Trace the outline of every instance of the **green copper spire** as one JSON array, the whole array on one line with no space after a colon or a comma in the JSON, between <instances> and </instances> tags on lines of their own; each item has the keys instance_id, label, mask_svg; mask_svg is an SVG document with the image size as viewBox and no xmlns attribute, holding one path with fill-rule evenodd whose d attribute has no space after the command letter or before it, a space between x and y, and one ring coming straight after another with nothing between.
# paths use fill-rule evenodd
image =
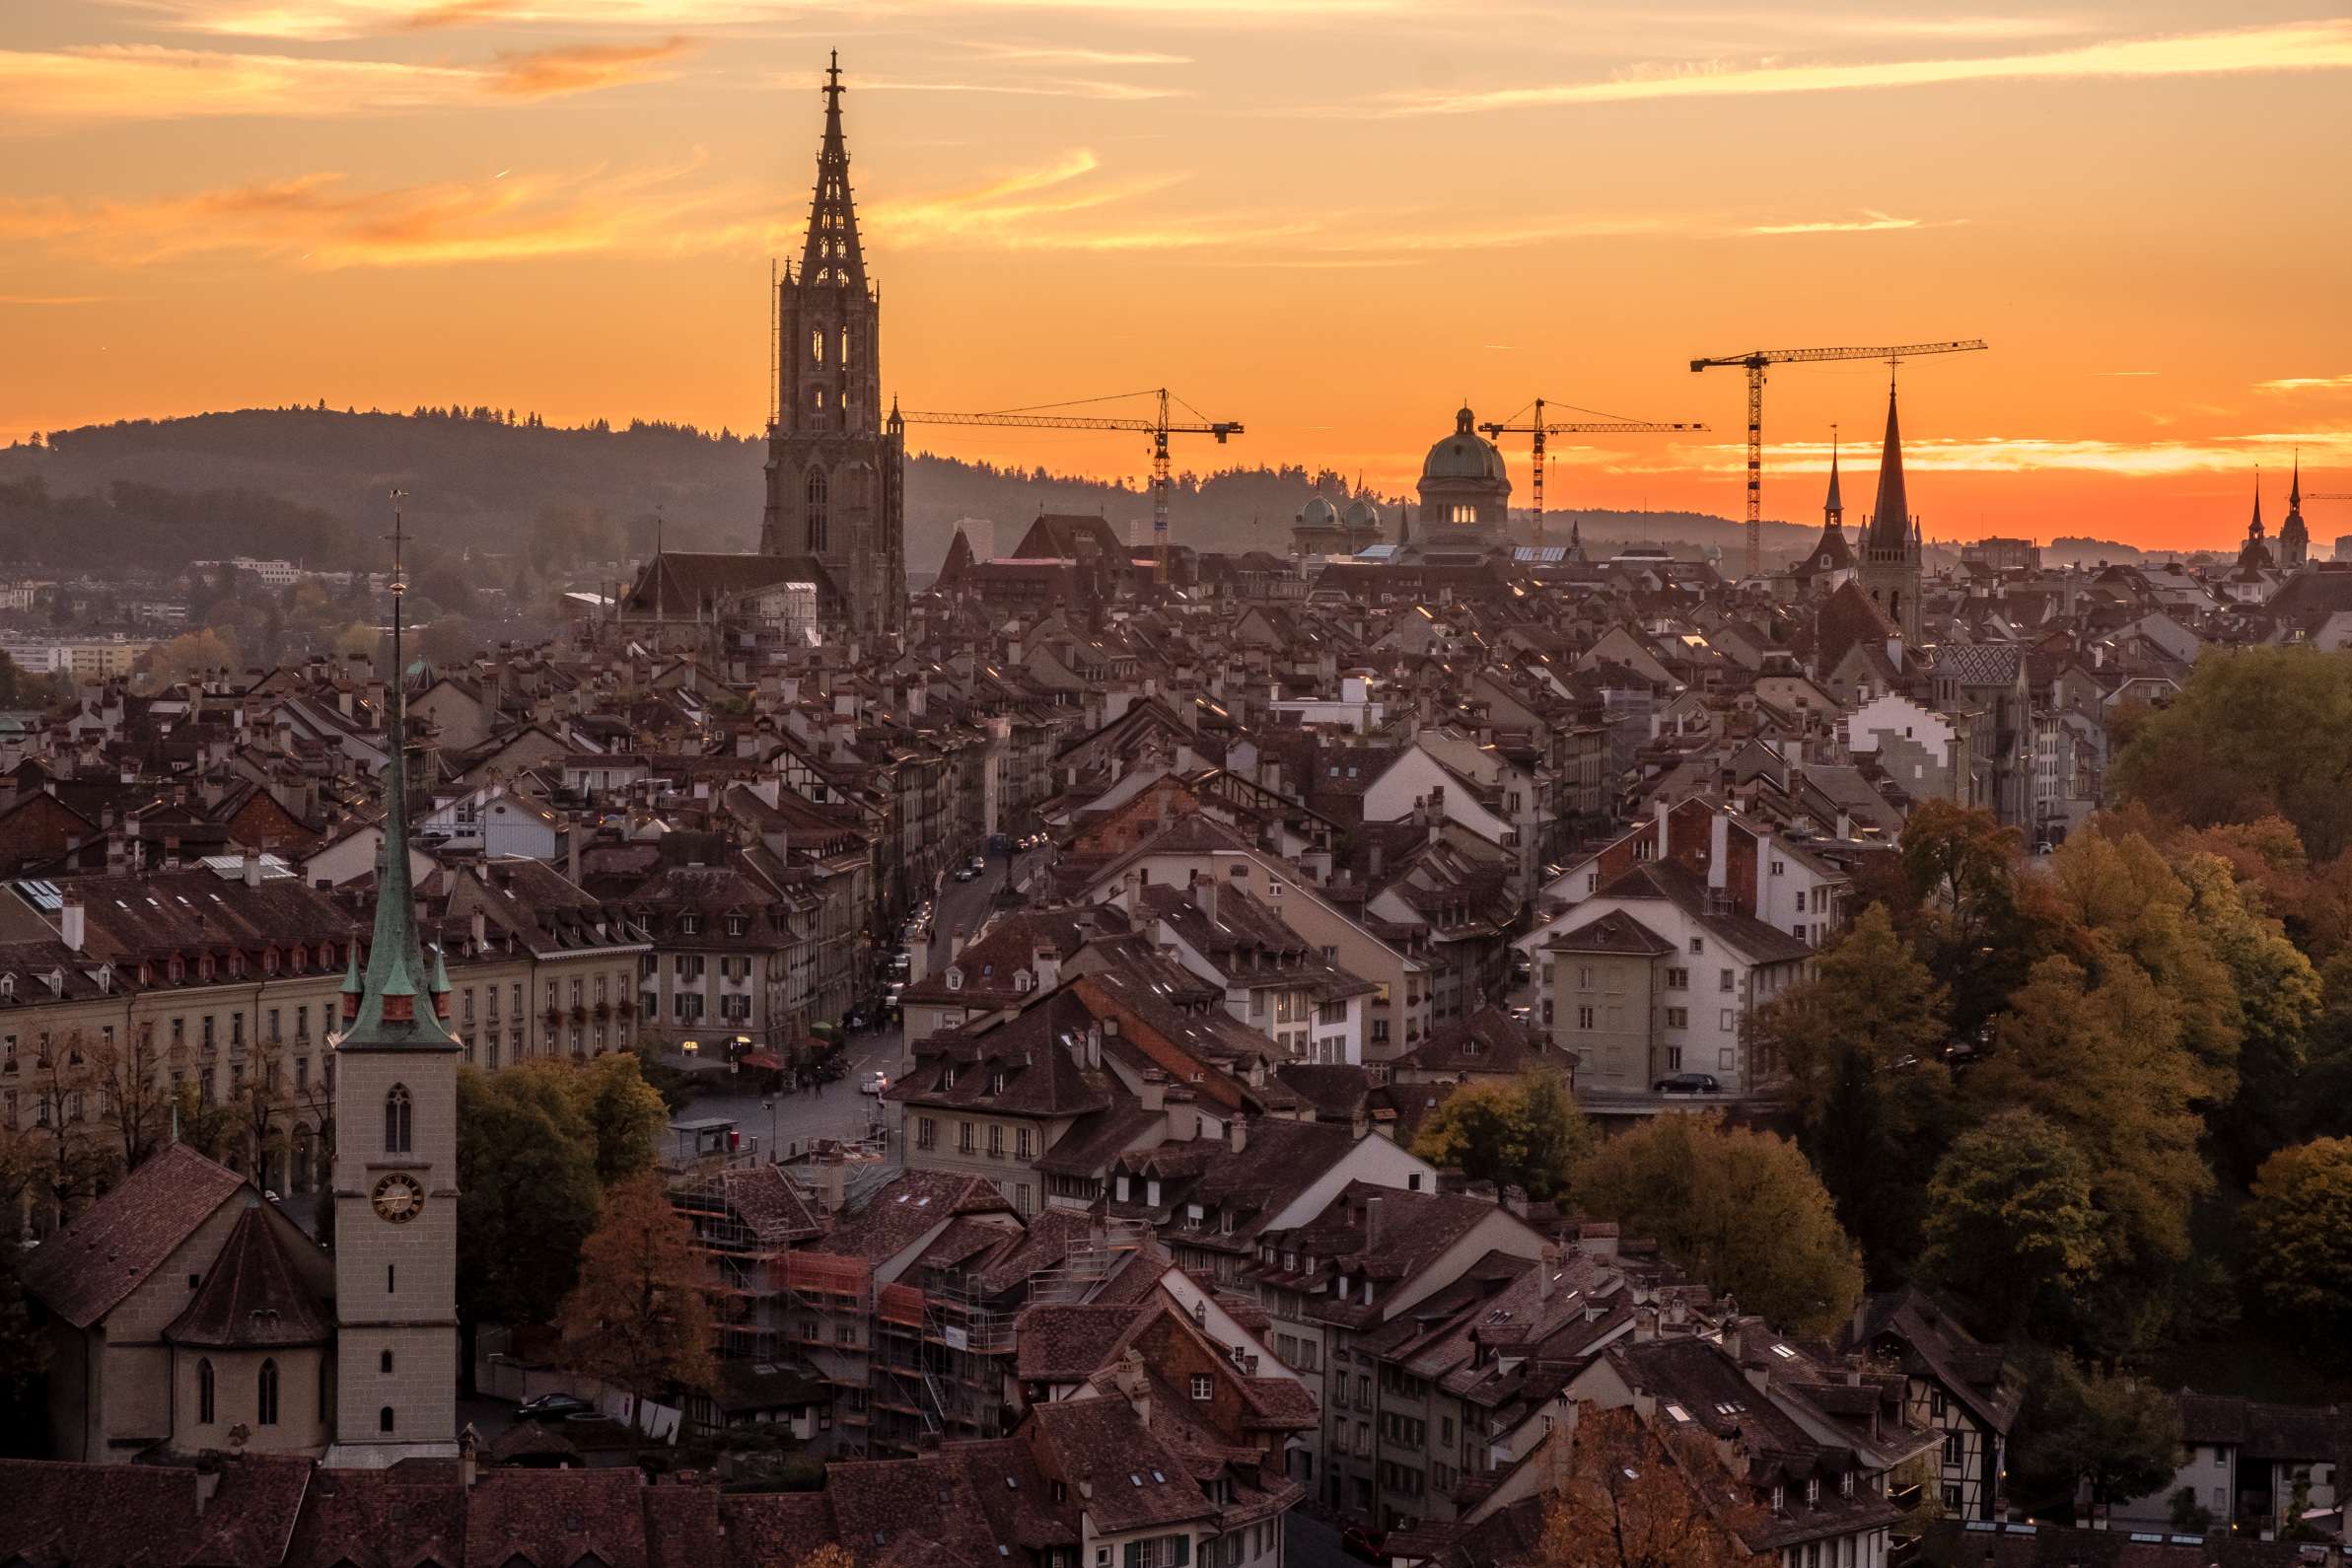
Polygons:
<instances>
[{"instance_id":1,"label":"green copper spire","mask_svg":"<svg viewBox=\"0 0 2352 1568\"><path fill-rule=\"evenodd\" d=\"M395 489L392 580L392 642L387 763L384 773L385 814L378 871L377 905L357 1015L347 1026L339 1048L459 1048L436 1003L447 988L447 978L428 966L415 922L407 820L409 798L406 764L405 673L402 658L402 599L406 588L400 562L401 531L397 506L404 493Z\"/></svg>"}]
</instances>

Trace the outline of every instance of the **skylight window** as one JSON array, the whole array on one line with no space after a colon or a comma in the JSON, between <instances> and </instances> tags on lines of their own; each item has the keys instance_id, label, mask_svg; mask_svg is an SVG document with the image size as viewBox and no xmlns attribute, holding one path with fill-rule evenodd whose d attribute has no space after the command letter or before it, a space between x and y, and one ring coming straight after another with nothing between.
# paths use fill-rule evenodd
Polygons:
<instances>
[{"instance_id":1,"label":"skylight window","mask_svg":"<svg viewBox=\"0 0 2352 1568\"><path fill-rule=\"evenodd\" d=\"M1666 1407L1668 1413L1673 1420L1679 1424L1689 1424L1692 1419L1688 1411L1678 1404L1670 1402Z\"/></svg>"},{"instance_id":2,"label":"skylight window","mask_svg":"<svg viewBox=\"0 0 2352 1568\"><path fill-rule=\"evenodd\" d=\"M1784 1343L1774 1343L1770 1348L1773 1355L1784 1360L1794 1360L1797 1354L1791 1347Z\"/></svg>"}]
</instances>

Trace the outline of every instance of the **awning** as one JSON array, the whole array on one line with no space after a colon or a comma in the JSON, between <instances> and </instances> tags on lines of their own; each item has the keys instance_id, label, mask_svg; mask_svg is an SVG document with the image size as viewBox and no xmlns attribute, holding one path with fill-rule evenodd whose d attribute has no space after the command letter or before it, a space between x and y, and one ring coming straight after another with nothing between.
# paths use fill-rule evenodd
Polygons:
<instances>
[{"instance_id":1,"label":"awning","mask_svg":"<svg viewBox=\"0 0 2352 1568\"><path fill-rule=\"evenodd\" d=\"M770 1071L782 1071L784 1065L774 1053L763 1050L753 1050L744 1054L738 1059L741 1064L752 1068Z\"/></svg>"}]
</instances>

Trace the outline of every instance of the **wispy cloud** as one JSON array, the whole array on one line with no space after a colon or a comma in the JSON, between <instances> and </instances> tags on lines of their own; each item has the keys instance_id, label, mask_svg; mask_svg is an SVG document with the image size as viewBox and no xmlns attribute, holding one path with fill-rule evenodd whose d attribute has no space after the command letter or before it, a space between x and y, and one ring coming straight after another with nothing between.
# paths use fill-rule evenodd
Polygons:
<instances>
[{"instance_id":1,"label":"wispy cloud","mask_svg":"<svg viewBox=\"0 0 2352 1568\"><path fill-rule=\"evenodd\" d=\"M0 243L36 247L99 266L133 266L189 256L241 255L318 270L483 262L620 250L667 254L757 246L767 240L767 227L744 192L697 183L699 162L627 170L597 168L570 174L513 173L503 178L357 190L335 172L141 201L73 202L55 198L0 201Z\"/></svg>"},{"instance_id":2,"label":"wispy cloud","mask_svg":"<svg viewBox=\"0 0 2352 1568\"><path fill-rule=\"evenodd\" d=\"M2161 374L2154 370L2102 370L2088 373L2094 377L2108 378L2145 378L2154 377Z\"/></svg>"},{"instance_id":3,"label":"wispy cloud","mask_svg":"<svg viewBox=\"0 0 2352 1568\"><path fill-rule=\"evenodd\" d=\"M2243 470L2257 462L2282 462L2299 447L2309 467L2352 465L2352 426L2291 433L2263 432L2207 436L2203 439L2148 442L1987 436L1936 439L1905 435L1905 471L1970 473L2077 472L2120 478L2159 478ZM1746 449L1733 443L1669 447L1605 466L1613 473L1658 475L1698 471L1733 475L1745 470ZM1831 449L1823 443L1775 444L1771 466L1782 474L1826 472Z\"/></svg>"},{"instance_id":4,"label":"wispy cloud","mask_svg":"<svg viewBox=\"0 0 2352 1568\"><path fill-rule=\"evenodd\" d=\"M1863 233L1943 227L1965 222L1963 218L1932 221L1906 217L1896 217L1881 212L1867 211L1858 218L1804 221L1751 225L1745 230L1746 234L1760 236L1804 235L1833 233Z\"/></svg>"},{"instance_id":5,"label":"wispy cloud","mask_svg":"<svg viewBox=\"0 0 2352 1568\"><path fill-rule=\"evenodd\" d=\"M81 46L49 51L0 51L0 126L226 116L320 117L476 106L502 98L537 98L594 91L657 78L692 41L675 36L660 43L577 46L498 55L489 66L467 66L207 51L145 44Z\"/></svg>"},{"instance_id":6,"label":"wispy cloud","mask_svg":"<svg viewBox=\"0 0 2352 1568\"><path fill-rule=\"evenodd\" d=\"M696 46L694 39L674 36L663 41L638 44L583 44L521 52L502 52L497 56L496 75L486 84L492 93L509 97L539 98L572 94L664 79L676 74L665 68Z\"/></svg>"},{"instance_id":7,"label":"wispy cloud","mask_svg":"<svg viewBox=\"0 0 2352 1568\"><path fill-rule=\"evenodd\" d=\"M2331 20L2101 42L2042 52L1933 59L1835 63L1728 65L1718 61L1686 62L1635 69L1605 80L1437 93L1398 93L1369 107L1371 112L1446 114L1665 99L1777 95L1944 85L1992 81L2158 78L2352 68L2352 21Z\"/></svg>"},{"instance_id":8,"label":"wispy cloud","mask_svg":"<svg viewBox=\"0 0 2352 1568\"><path fill-rule=\"evenodd\" d=\"M966 94L997 96L1084 99L1118 102L1139 102L1188 96L1179 90L1120 81L1078 79L1036 79L1016 81L989 79L934 78L878 76L859 79L857 86L860 92L901 92ZM805 77L779 78L781 85L806 86Z\"/></svg>"},{"instance_id":9,"label":"wispy cloud","mask_svg":"<svg viewBox=\"0 0 2352 1568\"><path fill-rule=\"evenodd\" d=\"M2287 392L2319 390L2333 390L2352 389L2352 373L2328 377L2302 377L2267 380L2255 384L2255 390L2270 392Z\"/></svg>"},{"instance_id":10,"label":"wispy cloud","mask_svg":"<svg viewBox=\"0 0 2352 1568\"><path fill-rule=\"evenodd\" d=\"M981 40L966 40L965 46L987 58L1028 63L1103 67L1179 66L1193 63L1188 56L1147 51L1126 51L1068 46L990 42Z\"/></svg>"}]
</instances>

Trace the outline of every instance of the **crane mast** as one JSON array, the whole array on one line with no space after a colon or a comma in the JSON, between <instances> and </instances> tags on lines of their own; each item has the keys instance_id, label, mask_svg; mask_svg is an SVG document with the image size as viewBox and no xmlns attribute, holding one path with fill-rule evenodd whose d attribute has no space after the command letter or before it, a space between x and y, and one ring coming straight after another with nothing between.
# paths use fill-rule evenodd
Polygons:
<instances>
[{"instance_id":1,"label":"crane mast","mask_svg":"<svg viewBox=\"0 0 2352 1568\"><path fill-rule=\"evenodd\" d=\"M1211 435L1222 446L1231 436L1245 433L1241 421L1200 419L1196 423L1172 422L1170 391L1163 388L1144 392L989 412L906 411L897 416L907 423L1056 430L1133 432L1152 436L1154 559L1155 580L1164 585L1168 577L1170 467L1169 438L1173 435ZM1060 413L1058 409L1142 395L1156 398L1156 417L1149 419Z\"/></svg>"},{"instance_id":2,"label":"crane mast","mask_svg":"<svg viewBox=\"0 0 2352 1568\"><path fill-rule=\"evenodd\" d=\"M1709 428L1702 423L1642 421L1611 419L1558 422L1545 422L1546 399L1539 396L1532 401L1533 417L1531 423L1519 424L1501 421L1483 422L1479 427L1491 440L1506 434L1524 434L1532 436L1532 509L1533 514L1533 541L1538 548L1544 543L1544 492L1546 462L1546 438L1548 434L1703 432Z\"/></svg>"},{"instance_id":3,"label":"crane mast","mask_svg":"<svg viewBox=\"0 0 2352 1568\"><path fill-rule=\"evenodd\" d=\"M1755 350L1741 354L1690 360L1689 367L1694 374L1712 368L1738 367L1747 372L1747 437L1746 537L1746 573L1750 578L1761 574L1760 521L1761 418L1766 368L1772 364L1870 359L1883 359L1893 365L1906 358L1987 349L1988 344L1979 338L1874 347L1831 347Z\"/></svg>"}]
</instances>

